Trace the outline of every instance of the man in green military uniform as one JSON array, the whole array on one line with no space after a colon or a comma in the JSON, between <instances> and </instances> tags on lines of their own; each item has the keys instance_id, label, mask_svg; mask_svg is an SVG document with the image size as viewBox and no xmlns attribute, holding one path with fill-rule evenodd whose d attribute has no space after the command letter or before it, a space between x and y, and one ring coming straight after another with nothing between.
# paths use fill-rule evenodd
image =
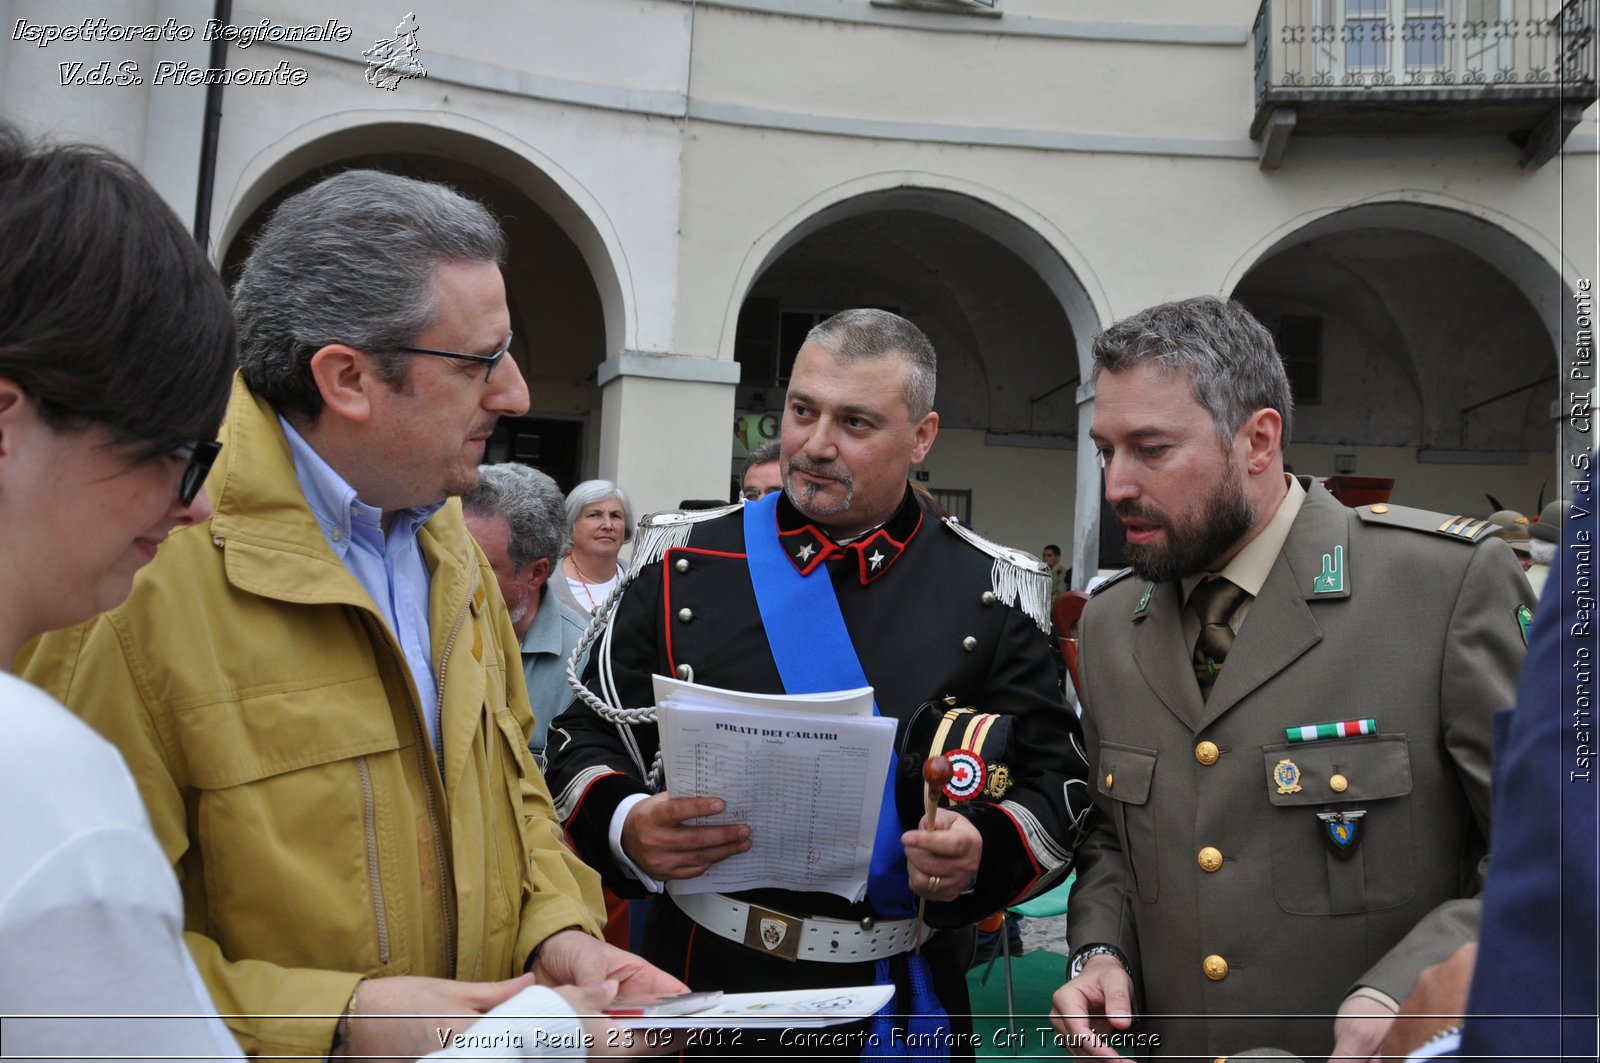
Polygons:
<instances>
[{"instance_id":1,"label":"man in green military uniform","mask_svg":"<svg viewBox=\"0 0 1600 1063\"><path fill-rule=\"evenodd\" d=\"M1269 334L1238 304L1207 297L1156 306L1097 336L1093 438L1104 463L1107 498L1124 525L1132 569L1097 592L1081 620L1084 721L1100 823L1079 853L1080 875L1069 906L1070 981L1055 993L1053 1020L1076 1056L1114 1055L1117 1046L1210 1057L1268 1043L1308 1057L1370 1057L1420 971L1474 937L1488 827L1491 712L1512 702L1524 645L1517 611L1532 600L1510 551L1483 522L1385 505L1346 510L1313 480L1284 475L1282 449L1292 412L1287 380Z\"/></svg>"}]
</instances>

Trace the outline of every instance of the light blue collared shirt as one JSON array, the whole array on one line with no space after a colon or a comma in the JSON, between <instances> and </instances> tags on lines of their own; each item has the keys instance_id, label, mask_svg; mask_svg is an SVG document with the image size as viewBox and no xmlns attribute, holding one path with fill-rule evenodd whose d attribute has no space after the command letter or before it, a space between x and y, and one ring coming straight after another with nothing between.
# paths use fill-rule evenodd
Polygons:
<instances>
[{"instance_id":1,"label":"light blue collared shirt","mask_svg":"<svg viewBox=\"0 0 1600 1063\"><path fill-rule=\"evenodd\" d=\"M549 722L564 710L573 699L573 692L566 679L567 664L589 621L570 608L546 588L540 588L543 597L534 620L521 642L521 655L535 727L529 746L543 769ZM581 676L587 663L588 649L576 664L576 672Z\"/></svg>"},{"instance_id":2,"label":"light blue collared shirt","mask_svg":"<svg viewBox=\"0 0 1600 1063\"><path fill-rule=\"evenodd\" d=\"M382 528L382 511L358 500L355 490L324 460L280 414L279 420L290 447L296 474L310 508L333 551L370 596L400 646L416 685L423 716L437 757L441 757L442 741L438 716L438 687L433 673L429 621L430 574L417 539L417 529L442 507L443 502L396 511L386 536Z\"/></svg>"}]
</instances>

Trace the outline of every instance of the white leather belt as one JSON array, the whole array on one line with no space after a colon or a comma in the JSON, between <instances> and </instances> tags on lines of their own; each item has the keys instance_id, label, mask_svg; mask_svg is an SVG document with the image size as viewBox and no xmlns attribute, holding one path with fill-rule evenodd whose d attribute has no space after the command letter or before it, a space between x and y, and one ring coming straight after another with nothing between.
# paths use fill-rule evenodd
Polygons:
<instances>
[{"instance_id":1,"label":"white leather belt","mask_svg":"<svg viewBox=\"0 0 1600 1063\"><path fill-rule=\"evenodd\" d=\"M791 960L856 963L876 960L909 951L917 944L917 920L846 920L818 917L801 917L743 902L722 894L721 893L667 894L688 917L708 931L761 952Z\"/></svg>"}]
</instances>

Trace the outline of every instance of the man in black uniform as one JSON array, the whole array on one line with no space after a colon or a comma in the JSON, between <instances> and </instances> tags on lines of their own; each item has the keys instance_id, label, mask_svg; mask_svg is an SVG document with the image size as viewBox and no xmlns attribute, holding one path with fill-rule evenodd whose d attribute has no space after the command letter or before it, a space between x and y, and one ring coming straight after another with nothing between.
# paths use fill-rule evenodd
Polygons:
<instances>
[{"instance_id":1,"label":"man in black uniform","mask_svg":"<svg viewBox=\"0 0 1600 1063\"><path fill-rule=\"evenodd\" d=\"M783 493L745 507L645 519L629 583L612 616L609 648L598 644L588 672L595 697L580 698L551 726L549 782L577 851L621 894L659 892L666 881L691 878L750 845L748 826L690 824L722 809L716 798L671 796L652 780L658 729L650 707L652 673L750 692L786 692L758 604L746 534L771 537L801 577L828 580L880 712L899 722L890 845L898 832L906 863L893 882L898 900L872 893L856 904L830 894L759 890L735 895L671 893L651 906L643 953L693 986L746 991L870 984L881 960L901 983L915 933L916 900L926 898L926 923L946 929L924 944L935 996L952 1016L965 1016L972 922L1064 879L1088 802L1080 732L1056 681L1048 640L1048 574L1031 556L993 545L920 505L908 485L909 466L924 459L937 433L934 350L918 328L890 312L853 309L813 329L796 358L782 420ZM975 707L1013 737L984 767L987 797L939 810L937 830L920 830L924 794L918 766L948 705ZM784 959L761 942L760 922L776 920L803 955L829 955L830 961ZM947 1047L971 1048L964 1018L955 1018ZM850 1050L891 1048L858 1039Z\"/></svg>"}]
</instances>

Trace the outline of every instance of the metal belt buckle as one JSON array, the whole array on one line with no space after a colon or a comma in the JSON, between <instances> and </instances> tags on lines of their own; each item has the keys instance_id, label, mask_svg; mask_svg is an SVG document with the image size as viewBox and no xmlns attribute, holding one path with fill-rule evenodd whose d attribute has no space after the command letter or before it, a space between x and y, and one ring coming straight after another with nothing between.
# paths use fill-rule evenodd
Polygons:
<instances>
[{"instance_id":1,"label":"metal belt buckle","mask_svg":"<svg viewBox=\"0 0 1600 1063\"><path fill-rule=\"evenodd\" d=\"M790 961L797 960L802 924L804 920L752 904L749 908L743 943L746 947Z\"/></svg>"}]
</instances>

